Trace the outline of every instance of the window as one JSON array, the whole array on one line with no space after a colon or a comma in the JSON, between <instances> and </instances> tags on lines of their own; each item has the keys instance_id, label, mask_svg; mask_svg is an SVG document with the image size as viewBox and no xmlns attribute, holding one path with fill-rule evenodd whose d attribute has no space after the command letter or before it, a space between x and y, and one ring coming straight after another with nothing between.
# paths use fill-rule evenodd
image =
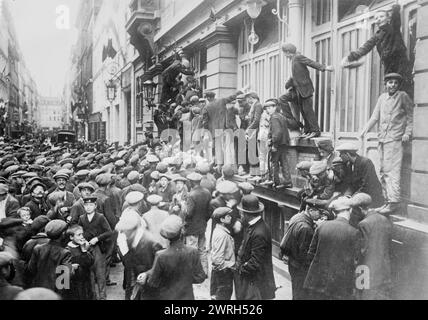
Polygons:
<instances>
[{"instance_id":1,"label":"window","mask_svg":"<svg viewBox=\"0 0 428 320\"><path fill-rule=\"evenodd\" d=\"M136 86L136 119L137 123L138 123L142 122L143 114L143 109L144 105L143 98L143 88L142 77L137 77Z\"/></svg>"},{"instance_id":2,"label":"window","mask_svg":"<svg viewBox=\"0 0 428 320\"><path fill-rule=\"evenodd\" d=\"M205 91L207 88L207 76L203 76L201 77L200 78L200 86L203 91Z\"/></svg>"},{"instance_id":3,"label":"window","mask_svg":"<svg viewBox=\"0 0 428 320\"><path fill-rule=\"evenodd\" d=\"M206 70L207 68L207 49L208 48L204 47L202 49L201 47L199 58L199 71L201 72Z\"/></svg>"},{"instance_id":4,"label":"window","mask_svg":"<svg viewBox=\"0 0 428 320\"><path fill-rule=\"evenodd\" d=\"M331 21L332 11L331 0L313 0L312 4L313 12L313 18L312 16L313 21L317 26L320 25L327 23ZM349 6L349 4L346 5Z\"/></svg>"}]
</instances>

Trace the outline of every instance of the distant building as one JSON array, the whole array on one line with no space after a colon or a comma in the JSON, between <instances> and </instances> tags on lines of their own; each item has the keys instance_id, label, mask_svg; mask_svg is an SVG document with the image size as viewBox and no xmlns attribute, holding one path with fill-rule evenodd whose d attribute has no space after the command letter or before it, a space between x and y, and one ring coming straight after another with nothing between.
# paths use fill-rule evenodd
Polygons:
<instances>
[{"instance_id":1,"label":"distant building","mask_svg":"<svg viewBox=\"0 0 428 320\"><path fill-rule=\"evenodd\" d=\"M39 126L43 129L51 130L55 129L62 128L63 124L63 105L62 101L58 98L46 97L41 97L39 101L39 109L38 107L39 115Z\"/></svg>"}]
</instances>

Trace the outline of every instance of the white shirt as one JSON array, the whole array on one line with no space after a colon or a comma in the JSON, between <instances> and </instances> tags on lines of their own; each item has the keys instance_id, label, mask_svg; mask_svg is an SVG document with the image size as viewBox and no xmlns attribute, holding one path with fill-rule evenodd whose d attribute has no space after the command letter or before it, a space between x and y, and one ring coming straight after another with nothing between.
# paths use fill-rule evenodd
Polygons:
<instances>
[{"instance_id":1,"label":"white shirt","mask_svg":"<svg viewBox=\"0 0 428 320\"><path fill-rule=\"evenodd\" d=\"M91 214L87 214L88 221L91 222L92 222L95 212Z\"/></svg>"}]
</instances>

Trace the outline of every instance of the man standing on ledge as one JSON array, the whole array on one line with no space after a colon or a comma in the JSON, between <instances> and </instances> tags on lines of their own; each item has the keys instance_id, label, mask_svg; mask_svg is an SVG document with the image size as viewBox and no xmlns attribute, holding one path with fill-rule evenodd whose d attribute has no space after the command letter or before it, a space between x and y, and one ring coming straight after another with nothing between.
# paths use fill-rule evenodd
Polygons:
<instances>
[{"instance_id":1,"label":"man standing on ledge","mask_svg":"<svg viewBox=\"0 0 428 320\"><path fill-rule=\"evenodd\" d=\"M390 214L399 208L401 191L400 190L402 161L403 155L403 144L409 142L411 138L413 127L413 111L414 105L409 96L405 92L400 90L403 79L401 75L396 73L392 73L385 76L386 92L380 96L372 116L361 134L362 139L370 131L375 124L379 123L379 129L378 133L379 145L381 183L388 202L386 206L381 209L380 213L385 214Z\"/></svg>"},{"instance_id":2,"label":"man standing on ledge","mask_svg":"<svg viewBox=\"0 0 428 320\"><path fill-rule=\"evenodd\" d=\"M286 88L289 90L294 90L296 95L296 101L305 122L305 133L300 137L308 139L314 138L320 136L320 128L315 114L313 108L313 99L314 87L309 74L308 66L315 69L323 72L327 71L331 72L334 70L332 66L326 66L310 59L298 53L296 46L290 43L282 45L282 49L285 54L290 60L292 64L292 77L287 82Z\"/></svg>"}]
</instances>

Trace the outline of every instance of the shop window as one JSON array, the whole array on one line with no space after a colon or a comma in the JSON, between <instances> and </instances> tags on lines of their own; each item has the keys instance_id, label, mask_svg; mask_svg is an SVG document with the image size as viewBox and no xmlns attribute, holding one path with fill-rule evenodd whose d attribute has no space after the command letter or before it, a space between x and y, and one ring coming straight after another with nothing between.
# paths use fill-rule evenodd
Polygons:
<instances>
[{"instance_id":1,"label":"shop window","mask_svg":"<svg viewBox=\"0 0 428 320\"><path fill-rule=\"evenodd\" d=\"M200 86L203 91L205 91L207 88L207 76L203 76L201 77L200 78Z\"/></svg>"},{"instance_id":2,"label":"shop window","mask_svg":"<svg viewBox=\"0 0 428 320\"><path fill-rule=\"evenodd\" d=\"M331 0L313 0L312 2L313 14L313 20L316 26L321 25L327 23L331 21L332 11Z\"/></svg>"},{"instance_id":3,"label":"shop window","mask_svg":"<svg viewBox=\"0 0 428 320\"><path fill-rule=\"evenodd\" d=\"M265 48L269 47L279 42L279 29L278 20L272 17L272 11L275 7L272 5L266 5L263 9L261 14L259 18L255 22L255 31L257 35L258 35L260 39L258 43L254 47L254 52L256 53L261 50Z\"/></svg>"}]
</instances>

